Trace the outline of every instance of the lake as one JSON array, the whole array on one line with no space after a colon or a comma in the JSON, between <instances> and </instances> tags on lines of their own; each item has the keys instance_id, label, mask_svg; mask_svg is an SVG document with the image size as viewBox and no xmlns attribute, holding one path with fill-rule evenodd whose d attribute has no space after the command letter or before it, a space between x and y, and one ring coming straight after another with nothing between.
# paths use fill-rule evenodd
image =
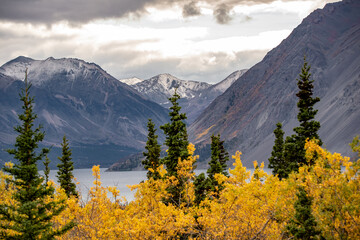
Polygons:
<instances>
[{"instance_id":1,"label":"lake","mask_svg":"<svg viewBox=\"0 0 360 240\"><path fill-rule=\"evenodd\" d=\"M135 192L132 192L126 185L133 185L137 184L146 179L146 171L131 171L109 172L105 172L107 168L100 168L100 180L103 187L113 186L117 187L120 191L120 196L125 196L128 202L134 200L134 196ZM74 176L79 184L77 185L78 189L82 196L83 200L86 200L88 197L88 193L89 189L93 186L94 177L91 169L74 169L73 172ZM57 170L51 170L49 178L57 183L57 178L56 176ZM195 170L196 175L201 173L206 172L206 170ZM271 169L264 169L266 172L271 174ZM43 170L39 172L43 175ZM253 171L253 169L249 169L247 170Z\"/></svg>"}]
</instances>

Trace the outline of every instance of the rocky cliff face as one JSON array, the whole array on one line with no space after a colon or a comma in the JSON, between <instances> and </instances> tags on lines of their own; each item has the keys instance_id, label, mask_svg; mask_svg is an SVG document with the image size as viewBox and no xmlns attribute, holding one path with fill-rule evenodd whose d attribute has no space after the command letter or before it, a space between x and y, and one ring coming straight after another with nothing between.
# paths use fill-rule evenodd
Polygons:
<instances>
[{"instance_id":1,"label":"rocky cliff face","mask_svg":"<svg viewBox=\"0 0 360 240\"><path fill-rule=\"evenodd\" d=\"M43 124L46 134L45 145L54 145L55 153L64 134L69 138L74 154L75 167L88 167L94 164L100 164L105 167L124 156L142 149L146 142L147 130L147 119L151 117L158 127L167 121L167 110L155 103L144 98L137 92L127 85L118 81L95 64L76 59L57 59L49 58L43 61L39 61L24 57L20 57L3 65L0 69L0 96L1 117L0 140L2 145L13 144L16 136L12 127L18 124L17 113L21 112L21 105L18 94L23 86L24 72L28 68L28 81L33 85L31 92L35 99L35 111L38 116L38 123ZM1 158L9 157L4 154Z\"/></svg>"},{"instance_id":2,"label":"rocky cliff face","mask_svg":"<svg viewBox=\"0 0 360 240\"><path fill-rule=\"evenodd\" d=\"M315 81L314 96L319 96L322 100L314 107L319 109L316 119L321 123L320 135L325 145L330 151L336 151L345 154L351 154L348 144L356 134L360 134L360 54L360 1L349 0L336 3L328 4L323 9L319 9L310 14L280 45L269 52L262 61L250 69L232 85L225 93L214 100L209 106L189 128L189 135L200 148L209 143L211 134L221 133L222 138L226 139L227 146L232 154L237 150L242 151L245 164L250 165L253 160L263 161L267 162L271 152L274 138L272 133L277 122L282 122L287 135L292 134L292 128L297 125L297 99L295 95L297 91L297 78L303 64L304 54L311 66L312 77Z\"/></svg>"}]
</instances>

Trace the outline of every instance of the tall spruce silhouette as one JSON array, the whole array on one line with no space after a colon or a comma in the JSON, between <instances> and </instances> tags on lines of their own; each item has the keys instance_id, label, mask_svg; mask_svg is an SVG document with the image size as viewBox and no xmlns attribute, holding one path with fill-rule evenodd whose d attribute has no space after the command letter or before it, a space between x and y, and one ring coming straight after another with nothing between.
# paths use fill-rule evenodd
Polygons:
<instances>
[{"instance_id":1,"label":"tall spruce silhouette","mask_svg":"<svg viewBox=\"0 0 360 240\"><path fill-rule=\"evenodd\" d=\"M142 153L145 157L145 158L142 162L143 165L146 170L148 170L147 175L148 179L152 178L156 180L161 178L159 177L161 177L158 171L158 169L161 163L160 164L160 159L161 147L158 143L157 139L158 135L154 134L156 133L155 125L152 121L150 118L147 125L148 129L148 139L145 148L147 151Z\"/></svg>"},{"instance_id":2,"label":"tall spruce silhouette","mask_svg":"<svg viewBox=\"0 0 360 240\"><path fill-rule=\"evenodd\" d=\"M0 205L0 222L12 222L12 224L0 224L0 236L4 239L25 239L29 240L42 239L52 239L56 236L60 236L72 228L75 225L71 222L58 229L53 226L51 220L65 209L64 201L46 200L54 195L54 187L43 184L44 180L38 173L37 162L42 160L50 150L45 147L38 151L38 144L43 140L45 135L40 126L34 129L34 120L38 117L33 111L34 98L30 97L30 91L31 85L27 80L27 70L25 73L25 86L20 95L21 100L23 103L23 113L18 116L22 124L14 128L19 135L17 136L14 148L7 150L17 161L13 167L6 166L2 169L14 178L9 180L9 184L13 184L16 190L13 196L14 203L10 204L4 203ZM9 237L8 231L3 230L12 230L14 235Z\"/></svg>"}]
</instances>

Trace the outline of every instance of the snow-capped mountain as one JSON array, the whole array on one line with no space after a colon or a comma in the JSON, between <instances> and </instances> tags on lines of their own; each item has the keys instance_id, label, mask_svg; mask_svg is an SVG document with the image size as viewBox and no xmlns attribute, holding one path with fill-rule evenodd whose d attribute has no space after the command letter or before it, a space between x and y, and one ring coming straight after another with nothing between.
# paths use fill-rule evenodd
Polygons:
<instances>
[{"instance_id":1,"label":"snow-capped mountain","mask_svg":"<svg viewBox=\"0 0 360 240\"><path fill-rule=\"evenodd\" d=\"M167 99L173 95L176 89L181 98L179 102L183 112L187 113L188 121L189 123L193 122L199 115L216 97L220 95L237 79L247 70L241 70L233 73L222 81L214 85L202 82L186 80L182 80L169 74L161 74L135 84L131 84L132 87L149 99L167 108L171 106L171 102Z\"/></svg>"},{"instance_id":2,"label":"snow-capped mountain","mask_svg":"<svg viewBox=\"0 0 360 240\"><path fill-rule=\"evenodd\" d=\"M14 143L16 135L12 128L19 124L17 114L22 111L18 95L24 86L25 69L28 68L28 81L32 83L31 95L35 97L35 112L38 116L38 123L42 124L46 133L45 144L49 146L53 145L53 153L59 146L64 133L69 140L74 154L75 167L89 167L95 164L100 164L105 167L122 157L134 152L141 151L146 141L147 133L147 120L151 117L157 126L164 124L168 118L168 111L152 101L147 100L131 87L119 81L95 64L86 62L82 60L65 58L61 59L49 58L41 61L23 57L19 57L1 66L0 71L0 148L3 149ZM2 154L0 159L4 159L8 154Z\"/></svg>"},{"instance_id":3,"label":"snow-capped mountain","mask_svg":"<svg viewBox=\"0 0 360 240\"><path fill-rule=\"evenodd\" d=\"M181 80L169 74L160 74L151 78L135 84L132 87L149 98L158 103L166 107L170 106L169 104L168 98L174 94L175 88L182 99L190 99L195 97L199 95L202 90L206 89L212 85L204 82Z\"/></svg>"},{"instance_id":4,"label":"snow-capped mountain","mask_svg":"<svg viewBox=\"0 0 360 240\"><path fill-rule=\"evenodd\" d=\"M82 78L90 77L97 73L104 78L115 79L101 68L94 63L88 63L84 61L79 59L69 58L55 59L50 57L45 60L36 60L21 56L5 64L0 68L0 72L17 80L24 80L24 72L26 68L28 72L28 80L35 86L39 86L43 85L47 81L52 80L56 76L63 76L61 80L65 80L73 81L77 78L81 77Z\"/></svg>"},{"instance_id":5,"label":"snow-capped mountain","mask_svg":"<svg viewBox=\"0 0 360 240\"><path fill-rule=\"evenodd\" d=\"M143 80L136 77L132 77L134 78L120 79L119 81L124 83L128 85L133 85L143 81Z\"/></svg>"}]
</instances>

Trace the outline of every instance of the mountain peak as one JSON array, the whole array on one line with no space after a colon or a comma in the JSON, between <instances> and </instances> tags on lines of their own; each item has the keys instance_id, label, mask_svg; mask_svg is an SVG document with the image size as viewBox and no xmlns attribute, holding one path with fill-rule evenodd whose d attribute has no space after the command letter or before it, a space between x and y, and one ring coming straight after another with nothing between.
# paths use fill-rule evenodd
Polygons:
<instances>
[{"instance_id":1,"label":"mountain peak","mask_svg":"<svg viewBox=\"0 0 360 240\"><path fill-rule=\"evenodd\" d=\"M15 79L20 80L24 80L24 73L27 68L28 70L28 79L35 85L40 85L50 80L55 76L64 75L63 79L76 79L76 75L87 75L96 74L96 72L101 72L103 76L113 79L109 74L96 64L92 63L85 62L84 60L73 58L65 58L57 59L50 57L44 60L35 60L25 57L21 56L6 63L0 68L0 72Z\"/></svg>"},{"instance_id":2,"label":"mountain peak","mask_svg":"<svg viewBox=\"0 0 360 240\"><path fill-rule=\"evenodd\" d=\"M10 61L9 62L9 63L13 61L16 62L30 62L35 60L33 59L28 57L22 56L18 56L18 57Z\"/></svg>"},{"instance_id":3,"label":"mountain peak","mask_svg":"<svg viewBox=\"0 0 360 240\"><path fill-rule=\"evenodd\" d=\"M245 74L248 69L241 69L243 70L238 70L230 74L230 75L220 82L212 86L214 87L211 87L215 90L218 90L222 92L226 91L232 84L244 74Z\"/></svg>"},{"instance_id":4,"label":"mountain peak","mask_svg":"<svg viewBox=\"0 0 360 240\"><path fill-rule=\"evenodd\" d=\"M132 85L134 85L143 81L143 79L140 79L136 77L131 77L133 78L120 79L119 81L131 86Z\"/></svg>"}]
</instances>

